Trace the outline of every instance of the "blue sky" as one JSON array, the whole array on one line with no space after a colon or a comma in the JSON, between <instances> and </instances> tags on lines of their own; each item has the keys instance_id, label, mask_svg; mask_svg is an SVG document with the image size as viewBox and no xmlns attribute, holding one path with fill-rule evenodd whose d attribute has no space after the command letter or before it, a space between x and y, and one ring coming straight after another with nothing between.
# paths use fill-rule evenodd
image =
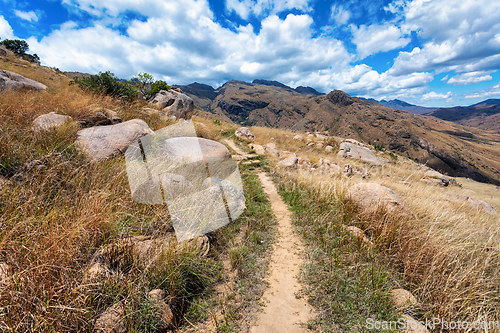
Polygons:
<instances>
[{"instance_id":1,"label":"blue sky","mask_svg":"<svg viewBox=\"0 0 500 333\"><path fill-rule=\"evenodd\" d=\"M488 98L500 98L500 1L482 0L360 0L338 1L310 0L220 0L40 0L34 1L0 0L0 38L18 38L28 40L30 51L39 55L43 64L63 70L93 73L109 70L122 78L130 78L140 72L147 72L172 84L205 83L216 87L231 79L250 81L257 79L276 80L291 86L311 86L326 93L334 89L341 89L353 95L381 99L399 99L419 105L436 106L470 105Z\"/></svg>"}]
</instances>

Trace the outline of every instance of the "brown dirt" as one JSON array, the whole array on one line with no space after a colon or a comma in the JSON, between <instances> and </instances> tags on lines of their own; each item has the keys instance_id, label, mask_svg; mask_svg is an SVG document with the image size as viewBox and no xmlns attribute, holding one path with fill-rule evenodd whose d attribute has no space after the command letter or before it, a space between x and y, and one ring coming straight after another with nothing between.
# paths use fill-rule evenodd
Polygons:
<instances>
[{"instance_id":1,"label":"brown dirt","mask_svg":"<svg viewBox=\"0 0 500 333\"><path fill-rule=\"evenodd\" d=\"M280 196L272 180L264 173L259 173L258 175L263 187L264 191L268 196L278 221L278 235L271 258L269 281L270 285L262 297L265 306L262 312L258 314L255 325L250 328L250 333L267 332L284 332L288 333L307 332L303 324L314 317L314 310L299 294L301 287L297 279L300 267L303 262L297 252L301 251L303 247L291 224L290 212Z\"/></svg>"}]
</instances>

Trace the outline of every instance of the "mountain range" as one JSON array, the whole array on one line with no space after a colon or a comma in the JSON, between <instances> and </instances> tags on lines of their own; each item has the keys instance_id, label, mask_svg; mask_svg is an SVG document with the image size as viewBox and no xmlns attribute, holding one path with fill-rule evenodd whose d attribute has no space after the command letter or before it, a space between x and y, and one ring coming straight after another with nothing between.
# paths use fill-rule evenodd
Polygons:
<instances>
[{"instance_id":1,"label":"mountain range","mask_svg":"<svg viewBox=\"0 0 500 333\"><path fill-rule=\"evenodd\" d=\"M340 90L334 90L328 94L321 94L312 88L304 87L294 89L275 81L256 80L251 83L240 81L229 81L216 89L210 86L196 83L179 87L194 100L199 114L248 126L262 126L291 129L298 132L328 132L329 135L355 139L370 143L380 149L387 149L426 164L435 169L453 176L465 176L479 181L500 184L500 133L484 130L459 123L459 121L472 122L471 118L458 115L454 117L457 122L440 119L456 113L453 108L433 110L437 115L421 115L389 107L372 100L355 98ZM476 111L476 116L483 115L482 110L491 110L489 117L495 116L496 107L489 106L494 102L469 107Z\"/></svg>"}]
</instances>

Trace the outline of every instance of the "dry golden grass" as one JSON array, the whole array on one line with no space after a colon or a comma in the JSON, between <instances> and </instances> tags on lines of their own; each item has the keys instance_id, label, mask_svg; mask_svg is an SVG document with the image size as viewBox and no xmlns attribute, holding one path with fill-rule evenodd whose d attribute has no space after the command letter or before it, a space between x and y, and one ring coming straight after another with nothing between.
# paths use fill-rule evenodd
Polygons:
<instances>
[{"instance_id":1,"label":"dry golden grass","mask_svg":"<svg viewBox=\"0 0 500 333\"><path fill-rule=\"evenodd\" d=\"M422 179L427 168L403 157L379 167L352 160L339 158L336 153L326 153L322 150L304 148L305 144L292 139L295 133L273 129L251 128L259 143L275 142L279 150L295 151L299 156L317 160L321 157L326 157L341 166L348 164L355 168L369 171L370 179L363 179L359 176L329 175L302 170L290 171L272 169L289 180L289 186L296 184L312 189L321 197L327 198L333 196L341 199L351 185L361 182L375 182L393 189L411 207L412 213L410 217L392 216L381 214L374 216L361 216L351 223L366 231L399 273L407 287L415 293L422 302L420 314L426 317L440 317L448 320L459 319L471 322L478 320L500 320L500 218L473 207L466 202L453 199L448 193L453 192L483 200L500 212L500 189L493 185L480 183L461 178L456 179L462 186L451 185L447 188L423 182Z\"/></svg>"}]
</instances>

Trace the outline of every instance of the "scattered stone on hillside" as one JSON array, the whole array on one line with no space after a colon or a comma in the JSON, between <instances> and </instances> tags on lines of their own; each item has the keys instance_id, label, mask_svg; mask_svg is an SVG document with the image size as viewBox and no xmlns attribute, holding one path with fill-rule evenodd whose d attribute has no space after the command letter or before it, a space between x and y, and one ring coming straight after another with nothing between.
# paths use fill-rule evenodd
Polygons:
<instances>
[{"instance_id":1,"label":"scattered stone on hillside","mask_svg":"<svg viewBox=\"0 0 500 333\"><path fill-rule=\"evenodd\" d=\"M352 167L348 164L344 165L343 173L347 176L350 177L354 174Z\"/></svg>"},{"instance_id":2,"label":"scattered stone on hillside","mask_svg":"<svg viewBox=\"0 0 500 333\"><path fill-rule=\"evenodd\" d=\"M194 101L190 97L183 93L175 89L171 89L168 91L162 90L155 95L151 102L153 104L157 104L159 108L164 110L166 112L166 116L169 117L175 116L177 120L178 119L191 119L193 113L194 107Z\"/></svg>"},{"instance_id":3,"label":"scattered stone on hillside","mask_svg":"<svg viewBox=\"0 0 500 333\"><path fill-rule=\"evenodd\" d=\"M4 287L8 284L10 277L10 266L6 263L0 263L0 288Z\"/></svg>"},{"instance_id":4,"label":"scattered stone on hillside","mask_svg":"<svg viewBox=\"0 0 500 333\"><path fill-rule=\"evenodd\" d=\"M124 152L133 142L146 135L154 133L144 121L140 119L134 119L129 121L114 125L92 127L81 130L77 133L76 145L91 159L95 161L103 160Z\"/></svg>"},{"instance_id":5,"label":"scattered stone on hillside","mask_svg":"<svg viewBox=\"0 0 500 333\"><path fill-rule=\"evenodd\" d=\"M292 157L296 157L298 156L294 153L289 151L282 151L280 152L279 153L280 159L282 159Z\"/></svg>"},{"instance_id":6,"label":"scattered stone on hillside","mask_svg":"<svg viewBox=\"0 0 500 333\"><path fill-rule=\"evenodd\" d=\"M338 156L345 158L357 159L362 161L376 165L381 165L381 161L379 159L370 149L353 144L345 142L340 144L340 150Z\"/></svg>"},{"instance_id":7,"label":"scattered stone on hillside","mask_svg":"<svg viewBox=\"0 0 500 333\"><path fill-rule=\"evenodd\" d=\"M102 112L98 111L87 115L80 120L80 125L83 127L104 126L113 124L113 121L109 118Z\"/></svg>"},{"instance_id":8,"label":"scattered stone on hillside","mask_svg":"<svg viewBox=\"0 0 500 333\"><path fill-rule=\"evenodd\" d=\"M450 179L442 174L436 171L432 170L429 170L425 172L424 176L424 180L428 182L433 183L447 187L450 183Z\"/></svg>"},{"instance_id":9,"label":"scattered stone on hillside","mask_svg":"<svg viewBox=\"0 0 500 333\"><path fill-rule=\"evenodd\" d=\"M309 134L308 133L307 138L311 138L311 139L315 137L315 135L313 134Z\"/></svg>"},{"instance_id":10,"label":"scattered stone on hillside","mask_svg":"<svg viewBox=\"0 0 500 333\"><path fill-rule=\"evenodd\" d=\"M332 90L327 96L328 100L334 104L337 104L342 106L346 106L350 105L354 103L354 99L349 95L343 91L339 90Z\"/></svg>"},{"instance_id":11,"label":"scattered stone on hillside","mask_svg":"<svg viewBox=\"0 0 500 333\"><path fill-rule=\"evenodd\" d=\"M343 141L354 144L355 145L362 147L369 148L366 145L354 139L348 138L344 140L341 141Z\"/></svg>"},{"instance_id":12,"label":"scattered stone on hillside","mask_svg":"<svg viewBox=\"0 0 500 333\"><path fill-rule=\"evenodd\" d=\"M245 156L241 155L231 155L231 157L234 161L239 162L243 161L245 158Z\"/></svg>"},{"instance_id":13,"label":"scattered stone on hillside","mask_svg":"<svg viewBox=\"0 0 500 333\"><path fill-rule=\"evenodd\" d=\"M154 289L148 293L148 297L152 303L153 308L155 312L155 316L158 321L156 328L159 332L165 332L170 329L174 329L174 316L171 310L170 306L166 301L166 294L164 290L158 289Z\"/></svg>"},{"instance_id":14,"label":"scattered stone on hillside","mask_svg":"<svg viewBox=\"0 0 500 333\"><path fill-rule=\"evenodd\" d=\"M302 141L304 140L302 136L300 135L295 135L293 138L293 140Z\"/></svg>"},{"instance_id":15,"label":"scattered stone on hillside","mask_svg":"<svg viewBox=\"0 0 500 333\"><path fill-rule=\"evenodd\" d=\"M322 134L316 133L315 136L316 134L316 138L318 138L320 140L328 140L328 136L326 136Z\"/></svg>"},{"instance_id":16,"label":"scattered stone on hillside","mask_svg":"<svg viewBox=\"0 0 500 333\"><path fill-rule=\"evenodd\" d=\"M95 262L85 271L83 280L86 282L94 283L95 282L104 280L110 277L111 276L111 272L106 266L99 262Z\"/></svg>"},{"instance_id":17,"label":"scattered stone on hillside","mask_svg":"<svg viewBox=\"0 0 500 333\"><path fill-rule=\"evenodd\" d=\"M460 194L453 192L447 192L447 195L451 198L456 200L459 201L467 202L471 208L478 210L482 210L487 213L489 214L496 215L497 213L494 207L487 203L481 200L465 195Z\"/></svg>"},{"instance_id":18,"label":"scattered stone on hillside","mask_svg":"<svg viewBox=\"0 0 500 333\"><path fill-rule=\"evenodd\" d=\"M254 144L250 144L249 147L255 151L258 155L266 155L265 148L261 145Z\"/></svg>"},{"instance_id":19,"label":"scattered stone on hillside","mask_svg":"<svg viewBox=\"0 0 500 333\"><path fill-rule=\"evenodd\" d=\"M200 236L178 245L174 233L169 233L161 237L139 236L134 236L122 239L102 247L97 251L92 260L92 263L101 263L106 269L127 270L135 261L142 266L147 266L159 260L161 254L173 247L178 251L182 251L186 249L194 250L201 256L206 256L210 248L209 239L205 236Z\"/></svg>"},{"instance_id":20,"label":"scattered stone on hillside","mask_svg":"<svg viewBox=\"0 0 500 333\"><path fill-rule=\"evenodd\" d=\"M360 239L365 243L371 246L373 246L373 242L371 242L367 236L366 236L362 230L354 226L352 226L342 225L342 228L347 232Z\"/></svg>"},{"instance_id":21,"label":"scattered stone on hillside","mask_svg":"<svg viewBox=\"0 0 500 333\"><path fill-rule=\"evenodd\" d=\"M310 140L307 144L308 147L313 147L315 144L315 142L311 141Z\"/></svg>"},{"instance_id":22,"label":"scattered stone on hillside","mask_svg":"<svg viewBox=\"0 0 500 333\"><path fill-rule=\"evenodd\" d=\"M47 90L47 86L41 83L27 78L23 76L13 72L4 70L0 70L0 91L11 90L21 90L25 89L30 90L43 91Z\"/></svg>"},{"instance_id":23,"label":"scattered stone on hillside","mask_svg":"<svg viewBox=\"0 0 500 333\"><path fill-rule=\"evenodd\" d=\"M348 189L347 194L361 208L365 214L373 214L380 208L384 209L389 213L403 213L408 211L408 207L401 197L392 190L386 187L376 183L360 183L355 185L354 185Z\"/></svg>"},{"instance_id":24,"label":"scattered stone on hillside","mask_svg":"<svg viewBox=\"0 0 500 333\"><path fill-rule=\"evenodd\" d=\"M36 118L33 122L31 128L34 132L38 132L51 130L62 126L68 122L72 121L72 117L65 115L56 114L55 112L49 112L51 113L41 115Z\"/></svg>"},{"instance_id":25,"label":"scattered stone on hillside","mask_svg":"<svg viewBox=\"0 0 500 333\"><path fill-rule=\"evenodd\" d=\"M235 135L238 139L249 142L252 142L254 139L255 138L251 131L246 127L241 127L235 131Z\"/></svg>"},{"instance_id":26,"label":"scattered stone on hillside","mask_svg":"<svg viewBox=\"0 0 500 333\"><path fill-rule=\"evenodd\" d=\"M400 310L419 304L415 296L410 292L404 289L393 289L395 290L391 290L391 299L396 308Z\"/></svg>"},{"instance_id":27,"label":"scattered stone on hillside","mask_svg":"<svg viewBox=\"0 0 500 333\"><path fill-rule=\"evenodd\" d=\"M94 327L94 332L99 333L126 333L127 329L125 323L125 304L121 301L112 306L102 313L96 321Z\"/></svg>"},{"instance_id":28,"label":"scattered stone on hillside","mask_svg":"<svg viewBox=\"0 0 500 333\"><path fill-rule=\"evenodd\" d=\"M277 165L280 167L287 168L292 168L296 167L298 160L299 159L295 156L291 156L283 159L280 161L279 161Z\"/></svg>"},{"instance_id":29,"label":"scattered stone on hillside","mask_svg":"<svg viewBox=\"0 0 500 333\"><path fill-rule=\"evenodd\" d=\"M333 147L329 145L328 144L325 148L325 151L328 152L333 152Z\"/></svg>"},{"instance_id":30,"label":"scattered stone on hillside","mask_svg":"<svg viewBox=\"0 0 500 333\"><path fill-rule=\"evenodd\" d=\"M275 145L271 143L272 144L267 144L263 146L263 147L265 151L265 155L269 156L269 157L277 159L278 157L279 159L279 152L275 147Z\"/></svg>"},{"instance_id":31,"label":"scattered stone on hillside","mask_svg":"<svg viewBox=\"0 0 500 333\"><path fill-rule=\"evenodd\" d=\"M406 314L402 314L401 317L405 323L405 327L402 332L405 333L429 333L428 329L422 324L418 321L416 320L412 317Z\"/></svg>"},{"instance_id":32,"label":"scattered stone on hillside","mask_svg":"<svg viewBox=\"0 0 500 333\"><path fill-rule=\"evenodd\" d=\"M325 146L324 145L323 142L317 142L316 144L316 148L321 149Z\"/></svg>"},{"instance_id":33,"label":"scattered stone on hillside","mask_svg":"<svg viewBox=\"0 0 500 333\"><path fill-rule=\"evenodd\" d=\"M383 164L391 162L390 161L390 160L384 157L378 157L379 161Z\"/></svg>"}]
</instances>

